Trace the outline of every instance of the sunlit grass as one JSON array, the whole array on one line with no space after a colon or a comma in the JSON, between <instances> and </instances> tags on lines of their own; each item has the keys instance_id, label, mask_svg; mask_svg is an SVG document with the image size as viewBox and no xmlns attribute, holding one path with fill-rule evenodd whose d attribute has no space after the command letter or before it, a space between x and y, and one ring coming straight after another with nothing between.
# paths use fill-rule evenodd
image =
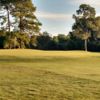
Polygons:
<instances>
[{"instance_id":1,"label":"sunlit grass","mask_svg":"<svg viewBox=\"0 0 100 100\"><path fill-rule=\"evenodd\" d=\"M99 53L95 53L80 51L50 51L30 50L0 50L0 100L100 100L100 55Z\"/></svg>"}]
</instances>

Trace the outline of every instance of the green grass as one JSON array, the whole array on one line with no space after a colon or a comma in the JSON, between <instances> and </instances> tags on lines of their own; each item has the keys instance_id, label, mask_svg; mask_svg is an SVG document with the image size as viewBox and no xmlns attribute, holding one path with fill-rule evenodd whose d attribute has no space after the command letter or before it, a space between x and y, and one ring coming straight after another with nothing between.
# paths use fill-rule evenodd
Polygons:
<instances>
[{"instance_id":1,"label":"green grass","mask_svg":"<svg viewBox=\"0 0 100 100\"><path fill-rule=\"evenodd\" d=\"M94 53L79 51L47 51L27 50L0 50L0 100L100 100L100 54L98 53Z\"/></svg>"}]
</instances>

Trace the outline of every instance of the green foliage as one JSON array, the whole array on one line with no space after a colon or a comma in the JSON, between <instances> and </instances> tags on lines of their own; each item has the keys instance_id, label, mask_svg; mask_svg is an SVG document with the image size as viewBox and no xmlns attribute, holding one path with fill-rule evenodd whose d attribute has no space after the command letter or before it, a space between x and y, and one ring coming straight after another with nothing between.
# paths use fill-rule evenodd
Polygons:
<instances>
[{"instance_id":1,"label":"green foliage","mask_svg":"<svg viewBox=\"0 0 100 100\"><path fill-rule=\"evenodd\" d=\"M79 10L76 11L78 15L82 15L85 19L88 18L95 18L96 12L94 8L89 5L85 4L81 4L79 7Z\"/></svg>"},{"instance_id":2,"label":"green foliage","mask_svg":"<svg viewBox=\"0 0 100 100\"><path fill-rule=\"evenodd\" d=\"M80 5L79 9L75 12L77 12L77 15L73 15L73 17L75 20L75 22L72 28L73 30L73 32L75 36L80 38L84 40L84 49L87 51L88 48L87 47L88 39L91 37L92 33L93 32L98 30L98 28L95 23L95 17L96 13L94 8L89 5L85 4L81 4L83 5Z\"/></svg>"},{"instance_id":3,"label":"green foliage","mask_svg":"<svg viewBox=\"0 0 100 100\"><path fill-rule=\"evenodd\" d=\"M26 0L25 2L21 1L20 2L16 2L15 6L15 10L14 8L12 14L17 20L16 24L17 23L18 23L18 27L21 33L23 32L32 33L30 34L35 33L39 33L41 24L36 17L34 13L35 13L36 9L37 8L33 5L31 0Z\"/></svg>"},{"instance_id":4,"label":"green foliage","mask_svg":"<svg viewBox=\"0 0 100 100\"><path fill-rule=\"evenodd\" d=\"M4 43L4 48L7 49L13 49L18 47L18 42L16 37L14 33L12 32L8 33L10 32L7 32L6 35Z\"/></svg>"},{"instance_id":5,"label":"green foliage","mask_svg":"<svg viewBox=\"0 0 100 100\"><path fill-rule=\"evenodd\" d=\"M4 35L3 48L8 49L22 48L29 48L29 47L30 43L29 45L30 40L28 35L26 34L22 34L18 32L17 33L11 32L7 32L5 36Z\"/></svg>"},{"instance_id":6,"label":"green foliage","mask_svg":"<svg viewBox=\"0 0 100 100\"><path fill-rule=\"evenodd\" d=\"M32 2L32 0L0 0L0 25L1 23L0 27L0 31L4 31L2 33L5 35L1 36L0 35L1 42L0 40L1 45L0 48L12 49L17 48L29 48L31 44L29 44L33 42L32 40L30 43L30 34L31 36L35 34L40 34L40 28L41 24L36 17L34 13L35 13L36 9L36 8ZM3 13L6 12L6 14Z\"/></svg>"},{"instance_id":7,"label":"green foliage","mask_svg":"<svg viewBox=\"0 0 100 100\"><path fill-rule=\"evenodd\" d=\"M36 8L32 2L32 0L0 0L1 5L0 6L0 47L1 48L9 49L22 48L40 49L45 50L84 50L82 49L93 51L100 51L99 47L100 37L100 18L98 15L96 18L96 12L94 8L89 5L85 4L82 4L80 5L78 10L76 10L76 14L72 16L75 20L75 22L72 27L72 32L70 32L67 36L62 34L60 34L57 36L51 37L49 33L45 31L45 32L40 33L40 28L41 24L35 15ZM4 12L6 12L5 16L4 13ZM12 19L14 20L11 20Z\"/></svg>"},{"instance_id":8,"label":"green foliage","mask_svg":"<svg viewBox=\"0 0 100 100\"><path fill-rule=\"evenodd\" d=\"M37 37L37 41L38 49L48 50L49 46L49 44L51 41L51 37L47 35L42 35Z\"/></svg>"},{"instance_id":9,"label":"green foliage","mask_svg":"<svg viewBox=\"0 0 100 100\"><path fill-rule=\"evenodd\" d=\"M30 42L30 48L35 49L39 46L38 45L37 37L38 36L34 35L32 37L31 35Z\"/></svg>"},{"instance_id":10,"label":"green foliage","mask_svg":"<svg viewBox=\"0 0 100 100\"><path fill-rule=\"evenodd\" d=\"M16 33L17 40L19 44L19 48L29 48L29 44L30 40L29 35L25 33L21 34L23 33Z\"/></svg>"}]
</instances>

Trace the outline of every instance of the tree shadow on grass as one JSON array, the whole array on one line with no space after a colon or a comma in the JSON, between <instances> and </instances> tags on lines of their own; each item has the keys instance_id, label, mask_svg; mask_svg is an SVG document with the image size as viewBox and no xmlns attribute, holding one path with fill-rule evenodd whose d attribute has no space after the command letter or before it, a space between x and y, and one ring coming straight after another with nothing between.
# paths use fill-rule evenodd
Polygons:
<instances>
[{"instance_id":1,"label":"tree shadow on grass","mask_svg":"<svg viewBox=\"0 0 100 100\"><path fill-rule=\"evenodd\" d=\"M27 63L33 63L46 62L64 62L62 61L66 62L64 61L70 61L75 60L73 61L78 60L74 58L60 57L30 57L32 58L27 57L23 57L11 56L0 56L0 64L1 62L12 63L10 62L14 62L18 63L16 62Z\"/></svg>"}]
</instances>

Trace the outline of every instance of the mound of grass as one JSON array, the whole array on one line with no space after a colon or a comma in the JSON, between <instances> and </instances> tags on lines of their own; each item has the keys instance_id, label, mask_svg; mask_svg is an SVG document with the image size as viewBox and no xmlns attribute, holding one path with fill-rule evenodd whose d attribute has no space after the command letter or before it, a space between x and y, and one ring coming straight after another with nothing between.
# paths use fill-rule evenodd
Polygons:
<instances>
[{"instance_id":1,"label":"mound of grass","mask_svg":"<svg viewBox=\"0 0 100 100\"><path fill-rule=\"evenodd\" d=\"M0 100L100 100L100 62L99 64L100 58L100 54L98 53L94 53L79 51L47 51L27 50L1 50L0 53Z\"/></svg>"}]
</instances>

